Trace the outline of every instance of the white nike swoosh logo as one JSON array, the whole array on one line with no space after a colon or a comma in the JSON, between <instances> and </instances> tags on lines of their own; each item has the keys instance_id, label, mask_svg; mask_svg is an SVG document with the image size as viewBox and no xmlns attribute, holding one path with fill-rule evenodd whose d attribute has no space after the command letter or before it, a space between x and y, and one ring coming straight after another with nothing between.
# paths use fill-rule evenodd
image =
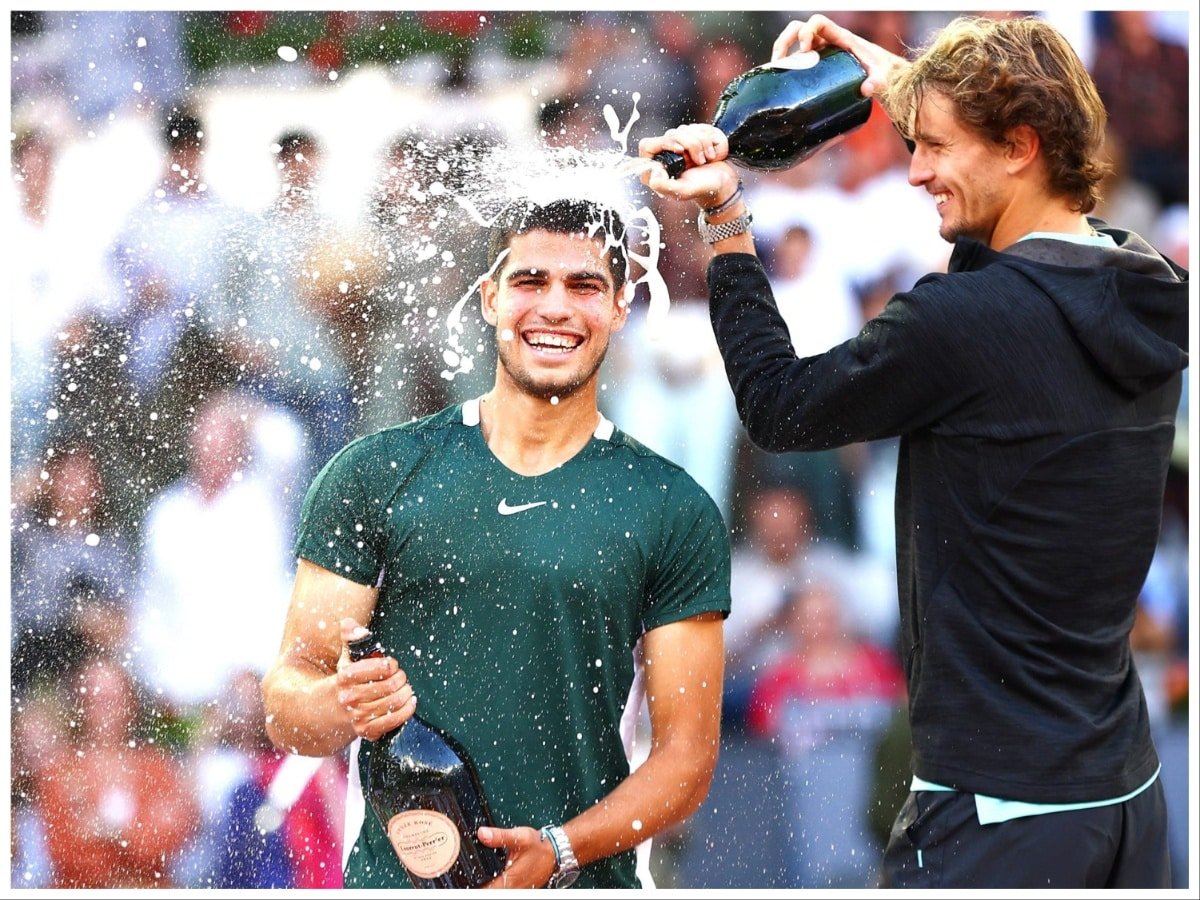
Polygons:
<instances>
[{"instance_id":1,"label":"white nike swoosh logo","mask_svg":"<svg viewBox=\"0 0 1200 900\"><path fill-rule=\"evenodd\" d=\"M500 502L497 509L499 514L507 516L547 504L547 501L539 501L512 506L508 505L505 497Z\"/></svg>"}]
</instances>

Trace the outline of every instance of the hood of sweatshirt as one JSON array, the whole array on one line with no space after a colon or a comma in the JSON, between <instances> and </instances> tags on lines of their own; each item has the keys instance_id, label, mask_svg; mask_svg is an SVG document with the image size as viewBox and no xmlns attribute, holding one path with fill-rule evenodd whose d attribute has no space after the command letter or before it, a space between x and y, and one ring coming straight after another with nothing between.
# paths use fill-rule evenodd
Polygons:
<instances>
[{"instance_id":1,"label":"hood of sweatshirt","mask_svg":"<svg viewBox=\"0 0 1200 900\"><path fill-rule=\"evenodd\" d=\"M1117 246L1100 246L1050 238L1029 238L998 252L971 238L961 238L956 244L948 271L970 270L997 263L1015 267L1055 302L1080 341L1101 368L1128 393L1136 395L1152 389L1188 365L1188 272L1160 254L1137 234L1108 226L1097 218L1089 220L1098 233L1110 235Z\"/></svg>"}]
</instances>

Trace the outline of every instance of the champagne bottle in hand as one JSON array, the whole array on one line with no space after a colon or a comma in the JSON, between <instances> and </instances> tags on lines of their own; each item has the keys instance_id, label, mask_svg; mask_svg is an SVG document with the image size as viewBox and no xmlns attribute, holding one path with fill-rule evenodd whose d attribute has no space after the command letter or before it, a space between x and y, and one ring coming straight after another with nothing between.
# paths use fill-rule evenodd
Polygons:
<instances>
[{"instance_id":1,"label":"champagne bottle in hand","mask_svg":"<svg viewBox=\"0 0 1200 900\"><path fill-rule=\"evenodd\" d=\"M862 95L860 89L868 74L853 55L832 46L796 54L747 70L728 84L719 99L712 124L728 137L730 160L744 167L761 170L788 169L813 155L820 147L864 124L870 115L871 99ZM683 156L664 150L653 158L662 163L671 177L678 177L686 167Z\"/></svg>"},{"instance_id":2,"label":"champagne bottle in hand","mask_svg":"<svg viewBox=\"0 0 1200 900\"><path fill-rule=\"evenodd\" d=\"M366 796L415 888L478 888L501 873L505 865L505 852L479 843L476 830L494 824L474 768L464 749L447 735L416 715L378 740L371 753L365 785ZM382 647L370 632L348 643L351 661L387 655Z\"/></svg>"}]
</instances>

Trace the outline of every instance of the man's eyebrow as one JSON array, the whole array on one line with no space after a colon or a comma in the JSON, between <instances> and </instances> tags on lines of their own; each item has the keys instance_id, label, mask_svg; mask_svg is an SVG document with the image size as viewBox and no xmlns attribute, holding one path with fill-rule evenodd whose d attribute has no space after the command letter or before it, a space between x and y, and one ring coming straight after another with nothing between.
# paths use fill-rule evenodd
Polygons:
<instances>
[{"instance_id":1,"label":"man's eyebrow","mask_svg":"<svg viewBox=\"0 0 1200 900\"><path fill-rule=\"evenodd\" d=\"M608 273L598 270L582 270L565 273L564 280L577 281L598 280L606 284L610 283ZM505 275L505 280L514 280L524 277L547 277L549 273L547 269L535 267L527 267L512 270Z\"/></svg>"},{"instance_id":2,"label":"man's eyebrow","mask_svg":"<svg viewBox=\"0 0 1200 900\"><path fill-rule=\"evenodd\" d=\"M538 277L538 276L545 277L547 273L547 269L540 269L533 266L528 268L516 269L512 270L505 276L507 280L513 280L518 278L531 276Z\"/></svg>"},{"instance_id":3,"label":"man's eyebrow","mask_svg":"<svg viewBox=\"0 0 1200 900\"><path fill-rule=\"evenodd\" d=\"M583 270L569 273L564 277L569 280L579 281L588 280L599 280L608 284L609 278L606 272L599 271Z\"/></svg>"}]
</instances>

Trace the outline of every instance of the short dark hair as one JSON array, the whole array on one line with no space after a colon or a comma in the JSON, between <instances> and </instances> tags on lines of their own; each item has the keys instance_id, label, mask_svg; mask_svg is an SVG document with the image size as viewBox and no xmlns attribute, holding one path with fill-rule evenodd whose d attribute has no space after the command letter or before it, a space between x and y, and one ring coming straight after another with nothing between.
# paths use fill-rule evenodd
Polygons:
<instances>
[{"instance_id":1,"label":"short dark hair","mask_svg":"<svg viewBox=\"0 0 1200 900\"><path fill-rule=\"evenodd\" d=\"M494 266L498 258L509 246L514 236L537 230L560 234L573 234L582 233L598 239L603 238L615 289L620 289L627 281L627 255L625 245L626 234L624 224L615 210L593 201L574 199L559 199L546 204L537 204L527 200L513 202L498 215L491 228L488 254L489 266ZM497 279L498 270L493 272L492 278Z\"/></svg>"},{"instance_id":2,"label":"short dark hair","mask_svg":"<svg viewBox=\"0 0 1200 900\"><path fill-rule=\"evenodd\" d=\"M165 117L162 134L165 144L172 150L199 148L203 137L203 124L200 118L192 109L185 107L172 107Z\"/></svg>"}]
</instances>

